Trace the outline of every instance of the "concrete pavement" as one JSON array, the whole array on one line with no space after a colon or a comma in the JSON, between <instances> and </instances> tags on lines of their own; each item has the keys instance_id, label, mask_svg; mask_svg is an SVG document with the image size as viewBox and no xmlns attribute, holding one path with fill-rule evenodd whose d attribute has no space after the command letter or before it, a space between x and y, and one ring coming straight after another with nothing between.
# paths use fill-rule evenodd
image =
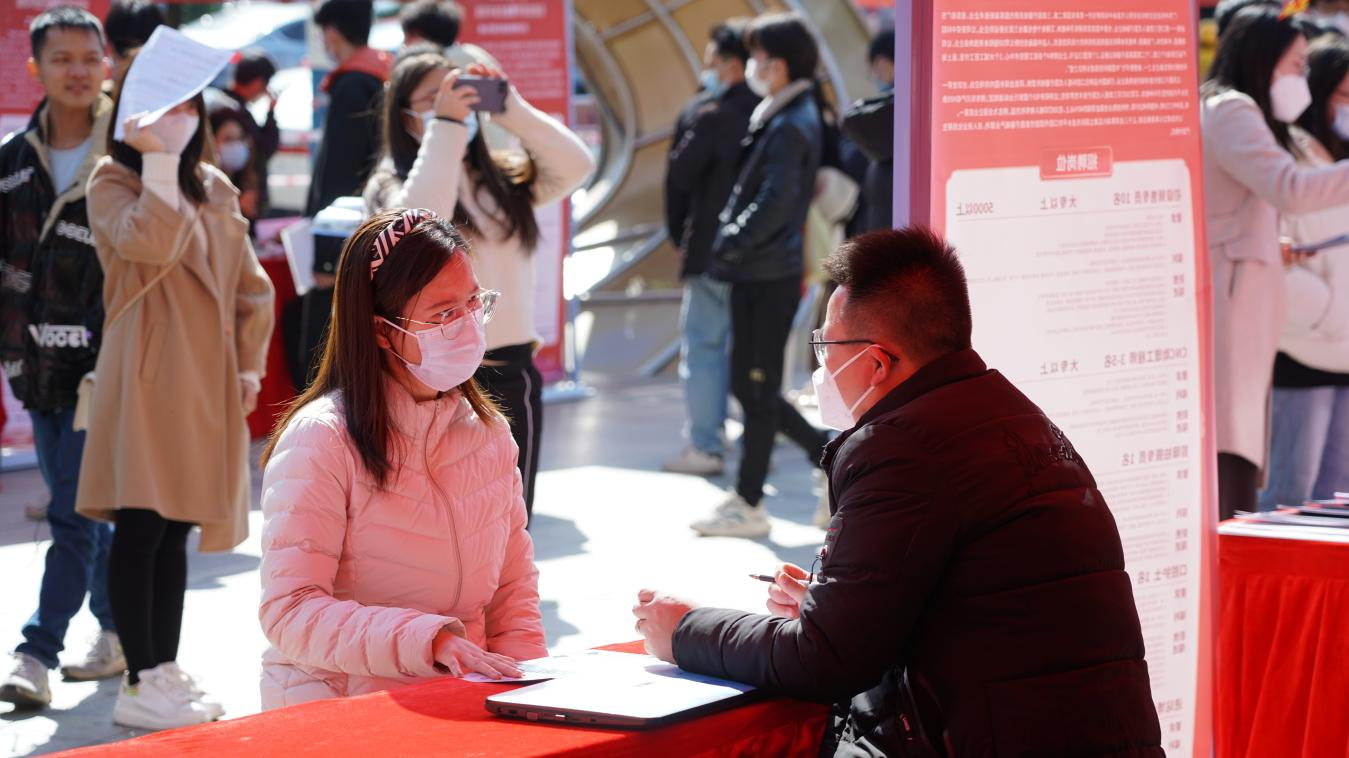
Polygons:
<instances>
[{"instance_id":1,"label":"concrete pavement","mask_svg":"<svg viewBox=\"0 0 1349 758\"><path fill-rule=\"evenodd\" d=\"M679 451L683 401L677 384L662 380L606 386L588 400L548 406L533 528L544 619L550 649L555 652L635 639L630 611L638 588L653 587L678 592L705 604L762 610L766 586L745 576L751 572L771 572L782 560L809 566L823 534L809 524L816 502L809 463L799 449L784 443L776 450L767 504L773 516L773 533L768 540L699 539L687 527L719 502L733 478L735 455L730 456L727 476L709 479L659 473L659 462ZM180 661L227 710L227 719L258 712L258 662L266 644L256 618L261 512L250 513L251 537L227 556L192 554ZM66 683L53 676L54 707L39 713L16 712L0 703L0 756L41 754L135 736L110 722L117 682ZM20 641L20 628L35 606L45 552L46 526L24 521L23 506L46 498L39 475L35 471L0 474L0 650L9 651ZM97 626L86 610L73 620L64 657L77 658ZM254 504L260 478L255 473Z\"/></svg>"}]
</instances>

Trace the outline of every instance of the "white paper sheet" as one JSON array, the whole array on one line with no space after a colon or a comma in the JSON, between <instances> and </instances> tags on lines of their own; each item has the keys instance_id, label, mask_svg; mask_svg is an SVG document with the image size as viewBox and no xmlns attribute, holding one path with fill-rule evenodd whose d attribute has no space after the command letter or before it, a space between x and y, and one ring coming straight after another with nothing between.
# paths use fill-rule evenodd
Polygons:
<instances>
[{"instance_id":1,"label":"white paper sheet","mask_svg":"<svg viewBox=\"0 0 1349 758\"><path fill-rule=\"evenodd\" d=\"M471 673L463 677L464 681L496 683L512 683L533 682L582 675L593 675L608 672L631 671L639 662L648 663L653 660L648 656L601 650L586 650L520 662L518 666L524 673L523 677L495 680L481 674Z\"/></svg>"},{"instance_id":2,"label":"white paper sheet","mask_svg":"<svg viewBox=\"0 0 1349 758\"><path fill-rule=\"evenodd\" d=\"M138 122L141 127L153 123L174 106L187 100L205 88L232 58L234 51L217 49L195 41L168 26L158 26L136 57L126 77L119 110L120 116L114 132L115 139L122 140L125 134L125 120L132 115L143 113Z\"/></svg>"},{"instance_id":3,"label":"white paper sheet","mask_svg":"<svg viewBox=\"0 0 1349 758\"><path fill-rule=\"evenodd\" d=\"M314 277L312 269L315 254L311 219L303 218L284 228L279 234L289 265L297 295L302 296L314 287Z\"/></svg>"}]
</instances>

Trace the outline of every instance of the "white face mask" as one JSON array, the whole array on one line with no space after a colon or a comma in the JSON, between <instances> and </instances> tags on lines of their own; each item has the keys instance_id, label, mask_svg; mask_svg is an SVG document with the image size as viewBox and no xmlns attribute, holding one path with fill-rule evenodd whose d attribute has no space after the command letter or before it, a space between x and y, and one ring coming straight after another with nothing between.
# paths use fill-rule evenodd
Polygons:
<instances>
[{"instance_id":1,"label":"white face mask","mask_svg":"<svg viewBox=\"0 0 1349 758\"><path fill-rule=\"evenodd\" d=\"M760 77L760 75L757 59L751 58L748 62L746 68L746 83L753 92L760 97L767 97L770 93L770 86L768 82Z\"/></svg>"},{"instance_id":2,"label":"white face mask","mask_svg":"<svg viewBox=\"0 0 1349 758\"><path fill-rule=\"evenodd\" d=\"M402 328L387 319L380 319L394 328L417 339L421 355L421 364L412 364L393 351L419 381L429 388L441 392L446 392L462 384L472 377L481 364L486 350L485 326L478 313L464 313L461 317L468 320L454 339L447 339L442 335L440 327L430 327L417 332L412 332Z\"/></svg>"},{"instance_id":3,"label":"white face mask","mask_svg":"<svg viewBox=\"0 0 1349 758\"><path fill-rule=\"evenodd\" d=\"M172 155L181 154L197 131L200 120L196 114L174 113L163 116L148 127L149 131L158 137L164 144L165 152Z\"/></svg>"},{"instance_id":4,"label":"white face mask","mask_svg":"<svg viewBox=\"0 0 1349 758\"><path fill-rule=\"evenodd\" d=\"M1307 80L1302 76L1281 74L1276 76L1270 88L1271 106L1274 118L1279 121L1290 124L1295 122L1312 102L1312 98Z\"/></svg>"},{"instance_id":5,"label":"white face mask","mask_svg":"<svg viewBox=\"0 0 1349 758\"><path fill-rule=\"evenodd\" d=\"M1333 128L1336 134L1342 139L1349 140L1349 105L1340 105L1336 107Z\"/></svg>"},{"instance_id":6,"label":"white face mask","mask_svg":"<svg viewBox=\"0 0 1349 758\"><path fill-rule=\"evenodd\" d=\"M250 154L248 143L236 141L223 144L219 147L222 165L226 172L233 173L240 171L248 165Z\"/></svg>"},{"instance_id":7,"label":"white face mask","mask_svg":"<svg viewBox=\"0 0 1349 758\"><path fill-rule=\"evenodd\" d=\"M824 366L818 367L811 376L820 410L822 422L830 428L841 431L845 431L855 426L857 421L854 411L874 391L875 387L869 387L857 400L850 404L844 399L836 382L836 377L866 354L871 347L867 347L849 360L835 372L829 373Z\"/></svg>"},{"instance_id":8,"label":"white face mask","mask_svg":"<svg viewBox=\"0 0 1349 758\"><path fill-rule=\"evenodd\" d=\"M704 92L714 97L719 96L727 89L715 70L713 69L704 69L699 76L699 82L701 87Z\"/></svg>"}]
</instances>

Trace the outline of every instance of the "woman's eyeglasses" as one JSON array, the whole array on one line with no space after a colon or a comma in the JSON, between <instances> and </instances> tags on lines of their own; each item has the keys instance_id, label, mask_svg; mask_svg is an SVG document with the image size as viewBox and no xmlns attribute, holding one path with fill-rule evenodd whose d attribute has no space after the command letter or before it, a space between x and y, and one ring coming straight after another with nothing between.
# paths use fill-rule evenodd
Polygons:
<instances>
[{"instance_id":1,"label":"woman's eyeglasses","mask_svg":"<svg viewBox=\"0 0 1349 758\"><path fill-rule=\"evenodd\" d=\"M404 317L395 317L396 320L411 324L438 328L443 338L450 340L454 339L462 332L469 316L475 318L479 324L485 325L492 319L501 292L493 290L480 290L469 298L465 305L445 310L437 314L435 321L420 321Z\"/></svg>"}]
</instances>

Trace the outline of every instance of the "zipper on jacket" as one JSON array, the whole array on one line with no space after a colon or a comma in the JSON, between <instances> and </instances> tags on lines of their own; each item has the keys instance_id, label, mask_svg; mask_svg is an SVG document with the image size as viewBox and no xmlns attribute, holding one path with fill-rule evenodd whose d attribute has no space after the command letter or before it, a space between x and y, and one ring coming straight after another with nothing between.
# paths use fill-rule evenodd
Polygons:
<instances>
[{"instance_id":1,"label":"zipper on jacket","mask_svg":"<svg viewBox=\"0 0 1349 758\"><path fill-rule=\"evenodd\" d=\"M463 582L462 550L458 538L457 525L452 503L446 492L440 486L433 473L429 456L429 446L431 433L435 428L435 424L443 398L437 398L433 410L433 414L424 436L423 445L423 460L427 478L429 482L445 503L450 522L456 569L456 587L450 608L457 611L461 599Z\"/></svg>"}]
</instances>

